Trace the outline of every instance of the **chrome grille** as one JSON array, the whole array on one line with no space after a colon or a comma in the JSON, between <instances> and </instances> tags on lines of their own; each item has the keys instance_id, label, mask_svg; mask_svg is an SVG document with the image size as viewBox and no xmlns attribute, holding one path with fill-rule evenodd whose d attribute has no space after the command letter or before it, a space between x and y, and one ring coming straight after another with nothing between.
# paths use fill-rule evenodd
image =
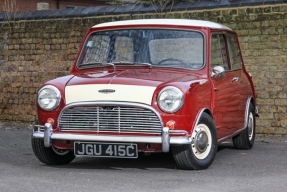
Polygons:
<instances>
[{"instance_id":1,"label":"chrome grille","mask_svg":"<svg viewBox=\"0 0 287 192\"><path fill-rule=\"evenodd\" d=\"M140 133L161 133L162 129L161 122L158 115L152 110L148 107L143 107L144 105L135 106L115 105L106 105L93 104L92 106L74 105L65 108L61 113L59 119L59 128L63 131L84 131L107 132L117 132Z\"/></svg>"}]
</instances>

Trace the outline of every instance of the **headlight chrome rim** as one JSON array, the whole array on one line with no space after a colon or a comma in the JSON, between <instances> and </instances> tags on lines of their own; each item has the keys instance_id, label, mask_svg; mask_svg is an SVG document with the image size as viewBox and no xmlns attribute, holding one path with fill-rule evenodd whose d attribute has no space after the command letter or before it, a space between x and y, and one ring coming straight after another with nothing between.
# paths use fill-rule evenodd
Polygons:
<instances>
[{"instance_id":1,"label":"headlight chrome rim","mask_svg":"<svg viewBox=\"0 0 287 192\"><path fill-rule=\"evenodd\" d=\"M158 98L157 96L157 101L159 108L163 111L167 113L174 113L180 110L182 107L184 103L184 95L182 91L178 88L173 86L168 86L164 88L159 92ZM170 110L165 109L161 104L160 99L162 94L166 91L168 90L172 90L178 93L179 100L180 102L174 109Z\"/></svg>"},{"instance_id":2,"label":"headlight chrome rim","mask_svg":"<svg viewBox=\"0 0 287 192\"><path fill-rule=\"evenodd\" d=\"M61 98L61 94L59 90L59 89L54 86L50 85L48 85L43 87L38 91L37 100L38 104L40 107L42 109L46 111L51 111L57 108L60 104ZM52 107L46 108L43 106L40 100L41 100L40 95L45 89L49 89L53 91L55 93L55 97L56 99L55 103Z\"/></svg>"}]
</instances>

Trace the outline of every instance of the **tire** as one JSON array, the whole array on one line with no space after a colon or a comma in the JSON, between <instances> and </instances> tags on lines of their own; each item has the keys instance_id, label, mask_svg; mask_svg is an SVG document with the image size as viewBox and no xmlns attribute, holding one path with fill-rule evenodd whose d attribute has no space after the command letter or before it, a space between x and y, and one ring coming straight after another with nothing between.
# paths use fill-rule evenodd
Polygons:
<instances>
[{"instance_id":1,"label":"tire","mask_svg":"<svg viewBox=\"0 0 287 192\"><path fill-rule=\"evenodd\" d=\"M32 147L33 151L38 160L45 164L50 165L60 165L69 164L75 157L73 151L67 150L64 151L62 150L57 149L53 147L48 147L48 148L44 146L44 141L41 139L33 138L31 139Z\"/></svg>"},{"instance_id":2,"label":"tire","mask_svg":"<svg viewBox=\"0 0 287 192\"><path fill-rule=\"evenodd\" d=\"M234 146L237 149L241 149L248 150L252 148L254 144L255 136L256 121L255 120L255 109L252 103L250 103L248 114L248 120L247 125L243 132L242 132L238 135L232 138Z\"/></svg>"},{"instance_id":3,"label":"tire","mask_svg":"<svg viewBox=\"0 0 287 192\"><path fill-rule=\"evenodd\" d=\"M194 170L200 170L208 168L213 162L215 158L217 151L217 134L215 125L211 116L204 112L200 118L198 124L195 128L195 130L192 136L192 143L188 145L172 146L172 150L173 156L179 168L183 169Z\"/></svg>"}]
</instances>

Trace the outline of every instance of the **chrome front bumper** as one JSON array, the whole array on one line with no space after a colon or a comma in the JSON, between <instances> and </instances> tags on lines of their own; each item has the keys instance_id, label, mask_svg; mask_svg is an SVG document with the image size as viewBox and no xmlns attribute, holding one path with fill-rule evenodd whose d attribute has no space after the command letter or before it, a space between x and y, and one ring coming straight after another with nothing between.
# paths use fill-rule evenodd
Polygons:
<instances>
[{"instance_id":1,"label":"chrome front bumper","mask_svg":"<svg viewBox=\"0 0 287 192\"><path fill-rule=\"evenodd\" d=\"M106 142L125 142L155 144L162 144L162 152L169 152L170 145L191 144L191 139L186 131L176 131L170 130L166 127L162 128L162 136L124 136L102 135L98 135L100 134L94 135L79 134L65 133L53 133L52 125L50 123L46 123L44 127L44 132L40 131L40 127L38 125L33 131L32 137L37 138L44 139L44 147L51 147L51 140L60 140L83 141ZM170 136L171 133L175 134L179 132L180 136ZM186 134L183 137L182 133Z\"/></svg>"}]
</instances>

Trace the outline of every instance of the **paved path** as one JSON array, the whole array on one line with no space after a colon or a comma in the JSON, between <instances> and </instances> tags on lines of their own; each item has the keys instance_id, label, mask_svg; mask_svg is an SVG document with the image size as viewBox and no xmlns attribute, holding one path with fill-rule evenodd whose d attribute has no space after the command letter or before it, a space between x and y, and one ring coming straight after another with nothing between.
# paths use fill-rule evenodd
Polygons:
<instances>
[{"instance_id":1,"label":"paved path","mask_svg":"<svg viewBox=\"0 0 287 192\"><path fill-rule=\"evenodd\" d=\"M220 192L229 191L280 192L287 191L287 140L283 138L279 140L275 138L257 138L253 149L248 151L242 150L235 150L230 142L225 143L220 147L215 160L209 169L200 171L189 171L176 169L175 162L170 154L155 154L134 159L113 159L91 158L76 158L71 164L64 166L47 166L39 162L33 154L30 143L31 127L27 125L0 125L0 192L26 191L33 192L59 191L63 192L84 191L97 191L101 192L110 191L137 192L152 191L162 191L166 192L173 191Z\"/></svg>"}]
</instances>

